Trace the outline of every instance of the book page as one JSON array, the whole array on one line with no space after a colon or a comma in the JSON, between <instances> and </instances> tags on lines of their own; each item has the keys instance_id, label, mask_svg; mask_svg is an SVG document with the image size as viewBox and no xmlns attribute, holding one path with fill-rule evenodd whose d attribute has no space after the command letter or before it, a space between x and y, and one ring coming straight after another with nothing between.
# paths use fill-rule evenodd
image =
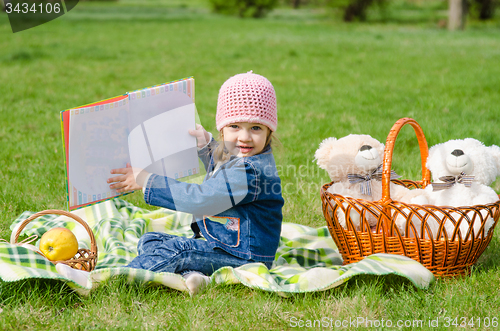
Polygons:
<instances>
[{"instance_id":1,"label":"book page","mask_svg":"<svg viewBox=\"0 0 500 331\"><path fill-rule=\"evenodd\" d=\"M129 110L128 98L119 101L70 110L69 137L68 180L69 205L74 207L98 201L119 195L116 191L110 189L107 180L110 176L111 169L123 167L130 161L128 149L129 122L128 124Z\"/></svg>"},{"instance_id":2,"label":"book page","mask_svg":"<svg viewBox=\"0 0 500 331\"><path fill-rule=\"evenodd\" d=\"M143 122L143 124L134 128L129 136L129 148L132 166L161 175L176 178L180 178L197 173L198 163L197 153L193 153L193 151L197 152L196 139L188 133L188 129L194 129L195 117L195 108L194 104L189 104L163 113Z\"/></svg>"},{"instance_id":3,"label":"book page","mask_svg":"<svg viewBox=\"0 0 500 331\"><path fill-rule=\"evenodd\" d=\"M188 129L195 129L196 108L191 95L193 88L188 80L173 83L163 86L150 88L129 93L131 115L130 120L132 128L129 138L129 146L132 167L143 169L148 172L177 179L198 174L200 169L198 161L196 139L188 133Z\"/></svg>"},{"instance_id":4,"label":"book page","mask_svg":"<svg viewBox=\"0 0 500 331\"><path fill-rule=\"evenodd\" d=\"M196 109L194 102L194 80L191 78L128 93L122 96L66 111L63 117L63 137L66 152L69 210L78 208L123 194L110 189L106 179L112 177L110 169L125 168L128 162L134 167L153 173L178 179L189 180L190 176L200 176L200 165L197 154L196 139L189 134L187 130L195 128Z\"/></svg>"}]
</instances>

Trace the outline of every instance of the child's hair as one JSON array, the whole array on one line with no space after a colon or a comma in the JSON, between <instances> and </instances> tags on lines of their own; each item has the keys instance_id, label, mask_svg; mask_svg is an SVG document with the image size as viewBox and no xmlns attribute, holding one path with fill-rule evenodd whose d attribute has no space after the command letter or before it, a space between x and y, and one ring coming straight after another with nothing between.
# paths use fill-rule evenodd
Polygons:
<instances>
[{"instance_id":1,"label":"child's hair","mask_svg":"<svg viewBox=\"0 0 500 331\"><path fill-rule=\"evenodd\" d=\"M218 98L216 118L216 125L219 132L219 139L220 143L214 154L217 160L226 160L230 157L224 151L225 148L223 142L222 129L231 124L244 122L261 124L267 126L270 130L265 144L264 151L271 143L273 134L276 130L277 126L277 107L275 91L273 86L267 78L250 71L246 73L236 75L228 79L220 88Z\"/></svg>"}]
</instances>

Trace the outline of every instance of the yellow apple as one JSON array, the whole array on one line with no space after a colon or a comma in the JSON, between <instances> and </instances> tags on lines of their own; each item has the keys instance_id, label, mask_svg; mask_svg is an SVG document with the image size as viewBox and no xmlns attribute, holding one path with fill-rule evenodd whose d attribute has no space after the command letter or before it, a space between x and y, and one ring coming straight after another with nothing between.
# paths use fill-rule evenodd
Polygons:
<instances>
[{"instance_id":1,"label":"yellow apple","mask_svg":"<svg viewBox=\"0 0 500 331\"><path fill-rule=\"evenodd\" d=\"M41 251L49 260L54 261L66 260L70 259L75 256L78 251L78 242L75 236L69 229L60 227L58 228L54 228L44 233L40 241L40 245L39 246Z\"/></svg>"}]
</instances>

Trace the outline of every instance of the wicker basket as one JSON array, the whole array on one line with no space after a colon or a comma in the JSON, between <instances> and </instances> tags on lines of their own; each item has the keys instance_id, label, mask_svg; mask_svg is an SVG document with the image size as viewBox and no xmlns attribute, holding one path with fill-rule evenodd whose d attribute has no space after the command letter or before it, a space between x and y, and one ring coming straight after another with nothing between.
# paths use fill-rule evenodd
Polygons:
<instances>
[{"instance_id":1,"label":"wicker basket","mask_svg":"<svg viewBox=\"0 0 500 331\"><path fill-rule=\"evenodd\" d=\"M404 255L418 261L438 277L463 275L470 273L470 267L475 264L491 240L500 215L500 200L493 204L462 207L458 208L428 205L412 205L390 199L390 173L394 146L398 133L404 125L410 124L415 131L418 141L421 155L422 181L395 180L391 182L411 188L423 188L430 183L431 174L426 165L428 147L423 131L417 122L410 118L402 118L394 124L387 138L383 161L382 188L382 197L380 201L370 201L352 198L326 192L333 182L322 186L321 191L323 211L329 230L343 257L345 264L359 261L369 255L376 253L386 253ZM377 219L376 230L372 232L366 218L368 217ZM356 229L350 217L360 218L360 227ZM341 226L338 218L339 213L346 221L346 228ZM445 225L452 226L453 231L445 231ZM488 221L491 225L487 232L484 224ZM431 231L431 224L439 230Z\"/></svg>"},{"instance_id":2,"label":"wicker basket","mask_svg":"<svg viewBox=\"0 0 500 331\"><path fill-rule=\"evenodd\" d=\"M22 222L18 228L14 236L11 240L12 244L16 244L21 233L27 224L41 216L50 214L63 215L73 219L82 225L86 230L90 236L91 246L91 250L80 248L75 256L69 260L61 261L52 261L54 264L61 263L65 264L73 268L82 270L91 271L95 268L97 259L97 247L94 235L92 231L86 222L76 215L62 210L46 210L34 214Z\"/></svg>"}]
</instances>

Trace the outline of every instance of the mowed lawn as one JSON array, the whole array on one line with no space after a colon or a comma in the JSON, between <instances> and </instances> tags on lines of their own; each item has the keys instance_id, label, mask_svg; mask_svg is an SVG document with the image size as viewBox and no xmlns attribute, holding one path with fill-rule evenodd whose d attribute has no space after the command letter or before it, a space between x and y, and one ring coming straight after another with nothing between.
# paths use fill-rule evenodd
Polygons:
<instances>
[{"instance_id":1,"label":"mowed lawn","mask_svg":"<svg viewBox=\"0 0 500 331\"><path fill-rule=\"evenodd\" d=\"M225 80L235 74L252 70L267 77L274 85L278 97L279 117L275 155L285 190L284 221L317 227L325 226L318 189L330 179L314 163L314 153L321 141L328 137L342 137L351 133L369 134L384 142L394 122L403 117L413 117L422 126L429 146L452 139L472 137L489 144L500 145L500 31L496 22L473 24L465 31L450 33L432 22L410 24L397 22L344 24L334 15L306 8L298 12L281 8L264 20L244 20L212 14L202 1L186 2L153 1L141 6L131 1L105 3L80 2L70 13L54 21L13 35L6 14L0 15L0 237L9 240L11 222L25 210L66 209L65 177L59 112L63 110L122 94L129 91L190 76L196 80L196 105L202 124L215 135L215 114L218 89ZM222 329L235 330L293 329L294 322L326 318L336 320L354 319L424 321L421 328L426 329L432 320L439 320L439 329L446 329L446 321L476 322L465 326L478 329L478 320L500 318L499 229L470 277L438 281L425 292L396 277L358 277L335 289L285 298L239 286L213 286L197 298L163 287L143 287L118 279L108 282L86 297L80 297L59 282L33 281L0 284L0 330L117 329ZM421 175L418 144L412 129L406 126L397 139L392 168L405 178L418 179ZM124 198L144 208L140 192ZM500 183L493 184L498 193Z\"/></svg>"}]
</instances>

